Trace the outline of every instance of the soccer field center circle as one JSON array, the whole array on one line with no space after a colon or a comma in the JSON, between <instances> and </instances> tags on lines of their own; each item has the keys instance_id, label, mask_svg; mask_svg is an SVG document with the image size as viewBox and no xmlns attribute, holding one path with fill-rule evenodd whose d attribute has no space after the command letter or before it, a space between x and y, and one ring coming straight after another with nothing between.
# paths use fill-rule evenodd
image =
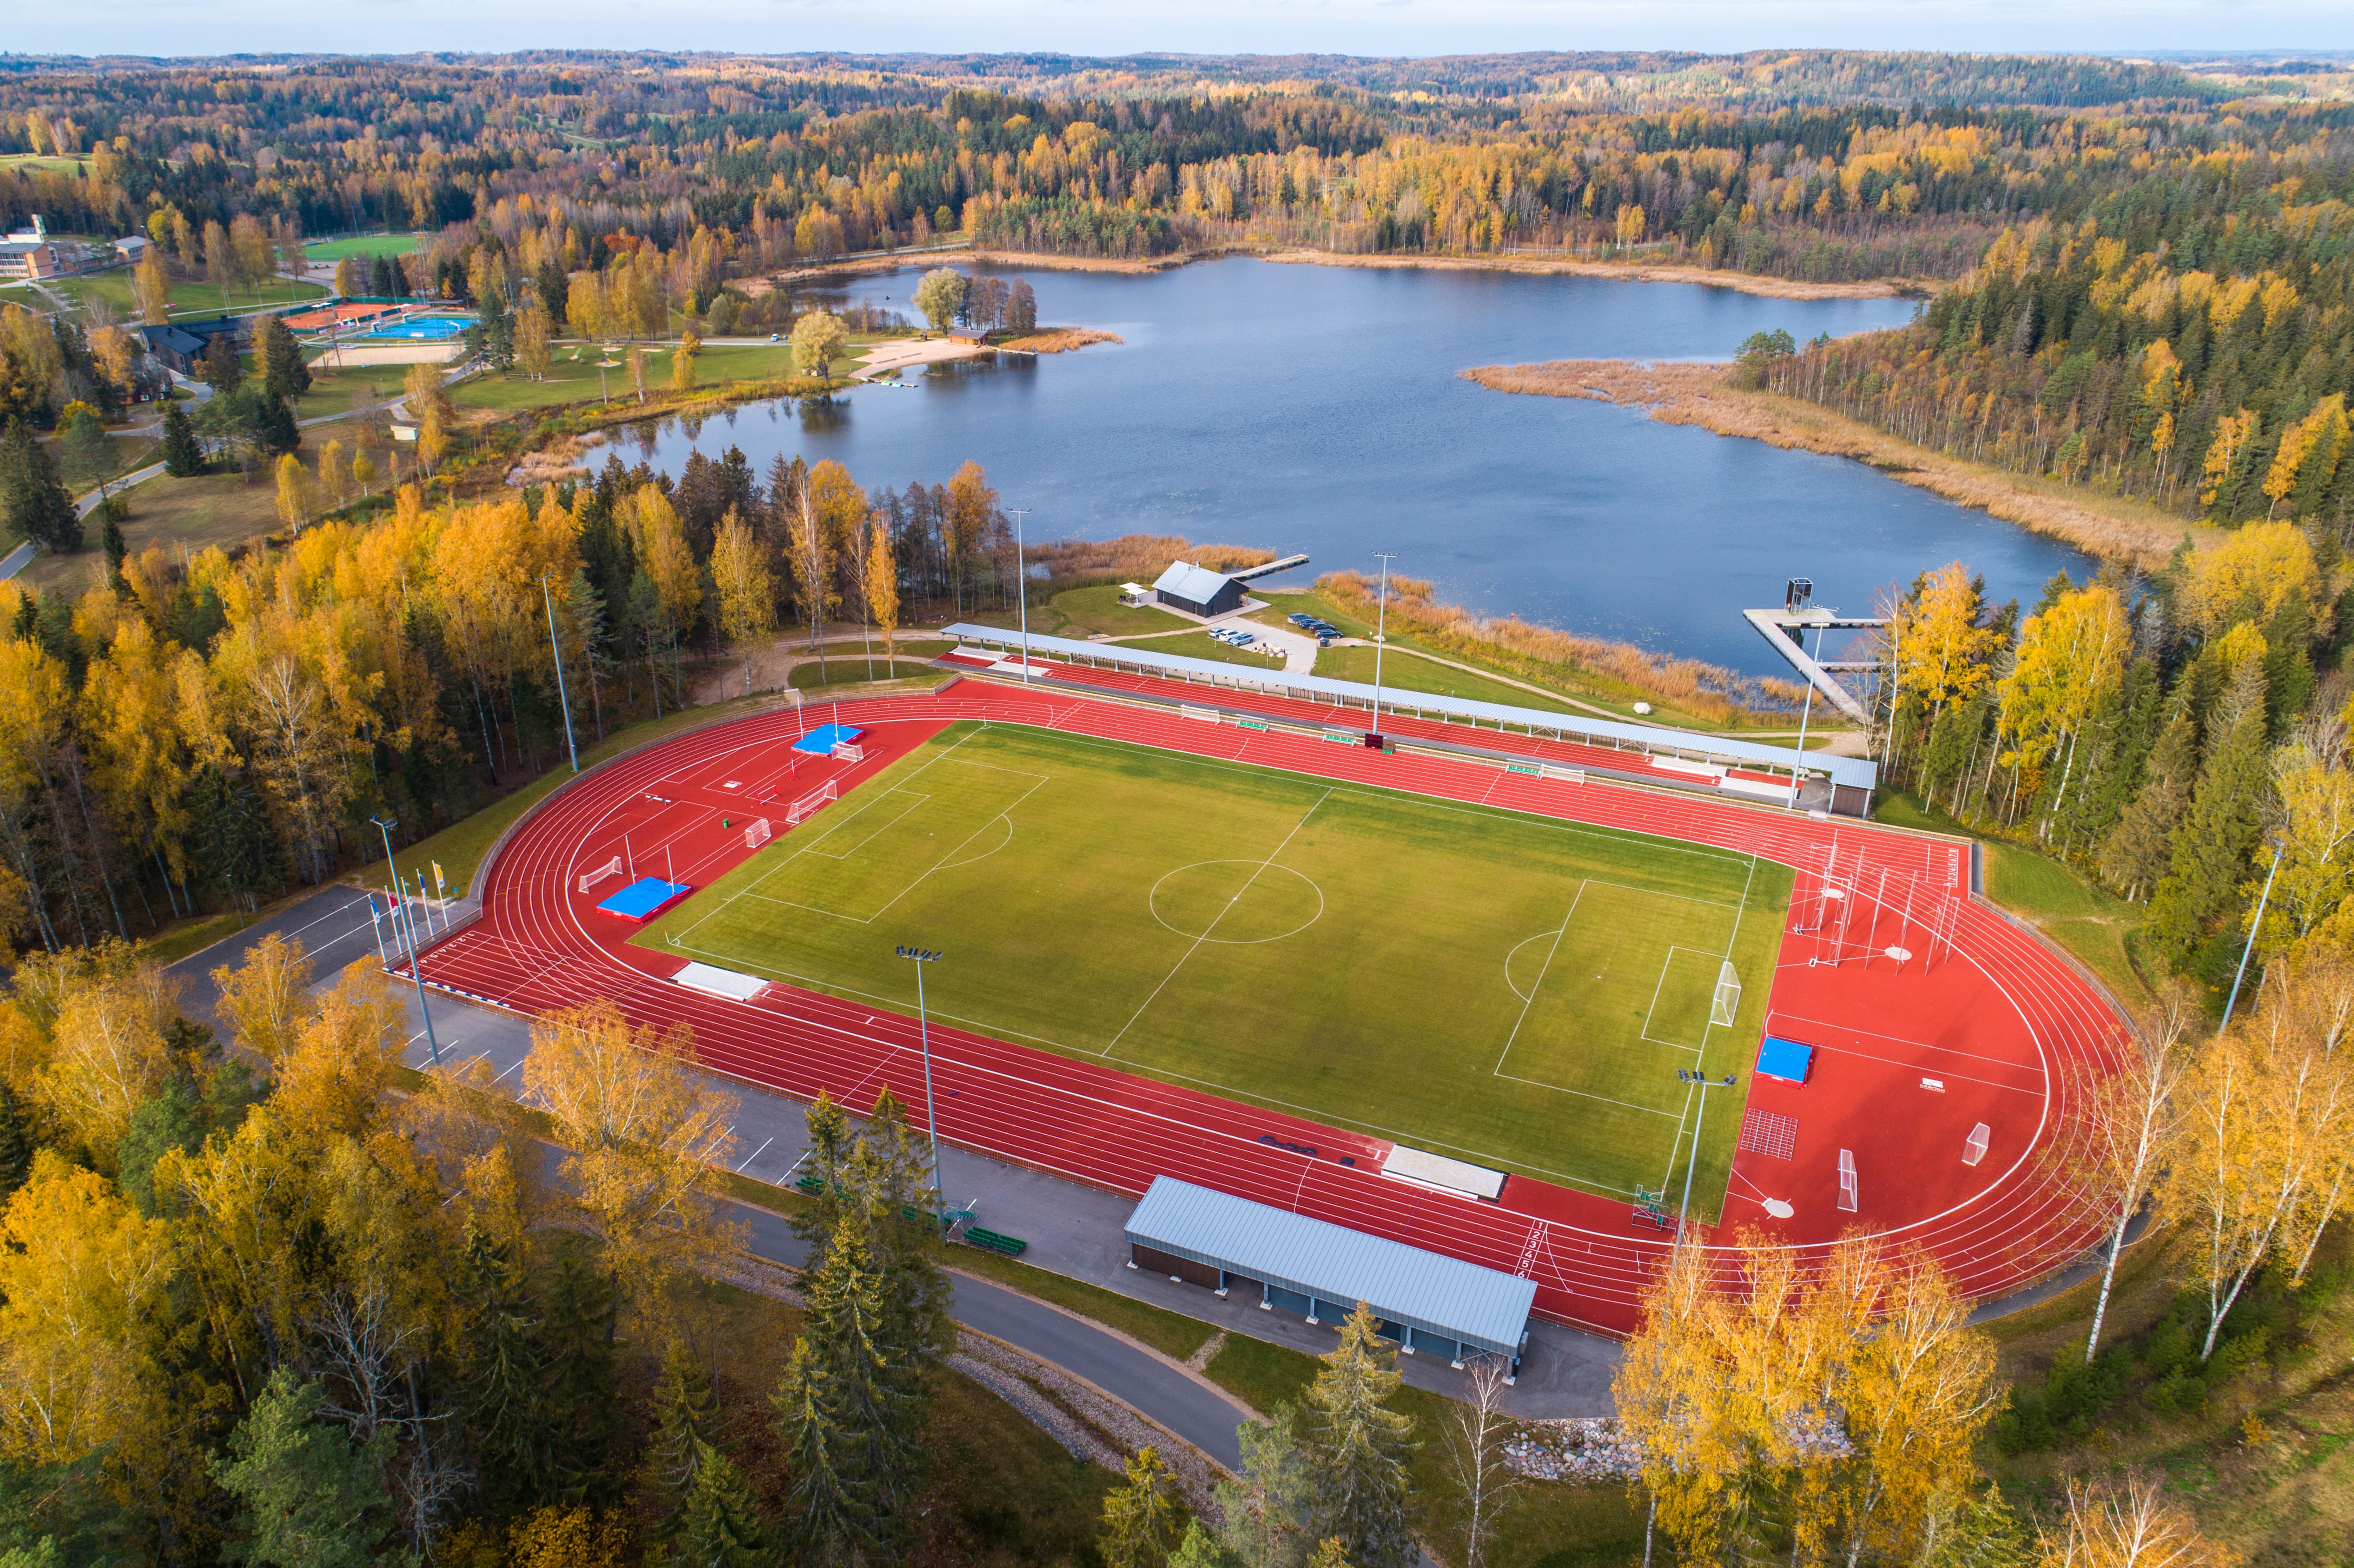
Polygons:
<instances>
[{"instance_id":1,"label":"soccer field center circle","mask_svg":"<svg viewBox=\"0 0 2354 1568\"><path fill-rule=\"evenodd\" d=\"M1172 870L1155 883L1147 899L1156 919L1177 934L1203 941L1243 946L1282 940L1304 931L1321 917L1326 905L1321 888L1303 873L1268 861L1221 860L1198 862Z\"/></svg>"},{"instance_id":2,"label":"soccer field center circle","mask_svg":"<svg viewBox=\"0 0 2354 1568\"><path fill-rule=\"evenodd\" d=\"M2004 1294L2074 1258L2091 1237L2053 1182L2067 1157L2042 1161L2073 1066L2108 1067L2117 1020L2104 993L2063 956L1988 906L1969 902L1951 937L1955 958L1929 971L1809 966L1803 936L1786 927L1774 973L1746 976L1754 991L1773 987L1772 1029L1812 1037L1827 1063L1806 1086L1744 1085L1750 1105L1797 1124L1795 1160L1752 1150L1746 1124L1717 1222L1700 1239L1732 1267L1748 1230L1813 1256L1850 1229L1923 1246L1975 1298ZM1516 1175L1495 1203L1456 1198L1380 1178L1386 1140L960 1027L934 1011L930 1032L942 1138L989 1154L1132 1195L1163 1173L1533 1278L1543 1316L1620 1333L1632 1328L1635 1295L1665 1256L1670 1238L1629 1223L1628 1203ZM705 885L751 853L712 815L708 828L669 832L695 808L684 787L744 777L806 728L795 713L729 720L639 749L567 784L513 827L478 876L484 915L427 951L426 980L479 1001L532 1014L608 995L642 1024L690 1023L707 1068L792 1097L868 1097L886 1081L904 1099L919 1081L918 1035L906 1003L774 982L755 1003L726 1002L661 982L695 955L635 948L570 886L614 832L632 832L640 857L670 832L681 880ZM973 719L1198 758L1227 758L1315 780L1367 785L1441 801L1490 800L1518 812L1719 847L1793 866L1857 853L1863 879L1880 865L1914 869L1954 853L1954 842L1664 792L1532 780L1435 759L1394 758L1193 723L1175 715L970 679L939 694L842 704L835 716L872 728L865 761L831 767L844 798L777 842L787 844L857 800L857 787L949 725ZM1958 1153L1974 1120L1995 1123L1994 1153L1967 1167ZM1861 1210L1839 1208L1837 1156L1861 1171ZM1705 1114L1746 1119L1740 1097L1717 1094Z\"/></svg>"}]
</instances>

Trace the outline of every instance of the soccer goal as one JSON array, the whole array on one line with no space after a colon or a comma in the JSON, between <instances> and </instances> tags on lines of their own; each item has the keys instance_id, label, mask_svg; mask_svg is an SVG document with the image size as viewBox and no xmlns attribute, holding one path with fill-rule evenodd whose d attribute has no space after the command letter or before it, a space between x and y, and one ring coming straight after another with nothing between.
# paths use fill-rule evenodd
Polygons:
<instances>
[{"instance_id":1,"label":"soccer goal","mask_svg":"<svg viewBox=\"0 0 2354 1568\"><path fill-rule=\"evenodd\" d=\"M788 825L797 825L823 804L839 798L834 781L830 780L790 805L786 814Z\"/></svg>"},{"instance_id":2,"label":"soccer goal","mask_svg":"<svg viewBox=\"0 0 2354 1568\"><path fill-rule=\"evenodd\" d=\"M583 894L589 893L597 884L607 878L620 874L622 870L622 859L617 855L607 864L583 874L578 880L578 891Z\"/></svg>"},{"instance_id":3,"label":"soccer goal","mask_svg":"<svg viewBox=\"0 0 2354 1568\"><path fill-rule=\"evenodd\" d=\"M1733 962L1728 960L1722 963L1712 1002L1711 1022L1714 1026L1731 1026L1734 1022L1741 1001L1742 987Z\"/></svg>"},{"instance_id":4,"label":"soccer goal","mask_svg":"<svg viewBox=\"0 0 2354 1568\"><path fill-rule=\"evenodd\" d=\"M832 758L856 763L864 761L865 754L862 746L847 741L836 743L831 753Z\"/></svg>"},{"instance_id":5,"label":"soccer goal","mask_svg":"<svg viewBox=\"0 0 2354 1568\"><path fill-rule=\"evenodd\" d=\"M745 831L745 842L748 849L754 849L768 842L771 836L771 825L769 819L762 818L748 825Z\"/></svg>"}]
</instances>

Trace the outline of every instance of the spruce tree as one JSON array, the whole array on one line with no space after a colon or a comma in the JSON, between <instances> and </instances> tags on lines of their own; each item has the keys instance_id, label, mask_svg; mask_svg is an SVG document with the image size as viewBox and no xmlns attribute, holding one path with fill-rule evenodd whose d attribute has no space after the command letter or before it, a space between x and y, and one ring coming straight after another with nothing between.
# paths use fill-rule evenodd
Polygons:
<instances>
[{"instance_id":1,"label":"spruce tree","mask_svg":"<svg viewBox=\"0 0 2354 1568\"><path fill-rule=\"evenodd\" d=\"M212 1460L213 1478L242 1505L237 1554L244 1563L278 1568L361 1568L378 1560L376 1547L392 1526L393 1504L384 1478L396 1440L394 1427L384 1424L367 1444L355 1447L344 1426L317 1414L325 1392L317 1381L298 1384L291 1369L281 1366L230 1436L228 1457Z\"/></svg>"},{"instance_id":2,"label":"spruce tree","mask_svg":"<svg viewBox=\"0 0 2354 1568\"><path fill-rule=\"evenodd\" d=\"M855 1138L839 1104L822 1088L804 1118L809 1143L800 1165L811 1202L790 1220L793 1231L810 1248L799 1284L807 1292L822 1260L823 1248L831 1242L851 1203L843 1183Z\"/></svg>"},{"instance_id":3,"label":"spruce tree","mask_svg":"<svg viewBox=\"0 0 2354 1568\"><path fill-rule=\"evenodd\" d=\"M2104 842L2099 857L2100 874L2111 888L2131 900L2149 895L2168 867L2171 834L2190 803L2198 761L2198 731L2188 715L2178 715L2162 733L2145 764L2145 781Z\"/></svg>"},{"instance_id":4,"label":"spruce tree","mask_svg":"<svg viewBox=\"0 0 2354 1568\"><path fill-rule=\"evenodd\" d=\"M505 1245L472 1224L465 1234L457 1293L471 1319L458 1361L469 1428L484 1497L494 1514L511 1514L541 1500L548 1489L553 1462L543 1393L546 1366L522 1281Z\"/></svg>"},{"instance_id":5,"label":"spruce tree","mask_svg":"<svg viewBox=\"0 0 2354 1568\"><path fill-rule=\"evenodd\" d=\"M0 1082L0 1205L23 1184L28 1176L34 1145L22 1107L6 1085Z\"/></svg>"},{"instance_id":6,"label":"spruce tree","mask_svg":"<svg viewBox=\"0 0 2354 1568\"><path fill-rule=\"evenodd\" d=\"M0 525L28 539L37 541L63 555L82 547L82 525L49 452L37 441L29 427L20 418L11 420L0 440Z\"/></svg>"},{"instance_id":7,"label":"spruce tree","mask_svg":"<svg viewBox=\"0 0 2354 1568\"><path fill-rule=\"evenodd\" d=\"M773 1561L758 1500L736 1463L707 1442L697 1439L693 1465L695 1480L681 1511L673 1558L677 1568L758 1568Z\"/></svg>"},{"instance_id":8,"label":"spruce tree","mask_svg":"<svg viewBox=\"0 0 2354 1568\"><path fill-rule=\"evenodd\" d=\"M705 1374L680 1340L670 1340L653 1395L654 1422L644 1461L647 1478L666 1509L679 1507L696 1486L698 1460L716 1431L717 1406Z\"/></svg>"},{"instance_id":9,"label":"spruce tree","mask_svg":"<svg viewBox=\"0 0 2354 1568\"><path fill-rule=\"evenodd\" d=\"M294 452L301 446L301 433L290 404L282 397L262 393L255 411L254 434L257 446L268 456L276 457Z\"/></svg>"},{"instance_id":10,"label":"spruce tree","mask_svg":"<svg viewBox=\"0 0 2354 1568\"><path fill-rule=\"evenodd\" d=\"M1305 1402L1302 1435L1308 1456L1310 1534L1317 1540L1337 1539L1348 1560L1361 1568L1413 1568L1420 1553L1408 1521L1408 1492L1404 1457L1410 1446L1412 1419L1384 1404L1402 1382L1394 1367L1394 1350L1378 1336L1379 1319L1362 1301L1340 1328L1340 1342L1326 1357Z\"/></svg>"},{"instance_id":11,"label":"spruce tree","mask_svg":"<svg viewBox=\"0 0 2354 1568\"><path fill-rule=\"evenodd\" d=\"M1125 1485L1109 1491L1103 1500L1097 1553L1106 1568L1163 1568L1175 1544L1178 1507L1173 1482L1156 1448L1146 1445L1127 1462Z\"/></svg>"},{"instance_id":12,"label":"spruce tree","mask_svg":"<svg viewBox=\"0 0 2354 1568\"><path fill-rule=\"evenodd\" d=\"M185 479L201 474L206 469L206 461L190 417L180 401L175 398L167 402L162 423L161 453L167 475Z\"/></svg>"},{"instance_id":13,"label":"spruce tree","mask_svg":"<svg viewBox=\"0 0 2354 1568\"><path fill-rule=\"evenodd\" d=\"M2208 948L2209 969L2222 954L2211 945L2243 902L2240 888L2261 831L2268 752L2262 647L2243 662L2215 717L2227 726L2211 755L2190 808L2172 836L2168 874L2154 895L2147 931L2152 948L2173 970L2184 970Z\"/></svg>"},{"instance_id":14,"label":"spruce tree","mask_svg":"<svg viewBox=\"0 0 2354 1568\"><path fill-rule=\"evenodd\" d=\"M1245 1422L1237 1430L1244 1465L1238 1480L1218 1482L1214 1494L1224 1519L1219 1536L1227 1553L1244 1568L1298 1568L1309 1545L1304 1528L1309 1492L1308 1461L1298 1437L1298 1411L1291 1403L1278 1403L1266 1422Z\"/></svg>"},{"instance_id":15,"label":"spruce tree","mask_svg":"<svg viewBox=\"0 0 2354 1568\"><path fill-rule=\"evenodd\" d=\"M216 396L234 396L244 383L246 372L232 332L218 332L209 338L198 362L198 377L213 389Z\"/></svg>"},{"instance_id":16,"label":"spruce tree","mask_svg":"<svg viewBox=\"0 0 2354 1568\"><path fill-rule=\"evenodd\" d=\"M127 543L111 504L102 509L104 516L101 538L108 579L115 593L127 596L131 590L122 574L122 564L127 556Z\"/></svg>"},{"instance_id":17,"label":"spruce tree","mask_svg":"<svg viewBox=\"0 0 2354 1568\"><path fill-rule=\"evenodd\" d=\"M910 1520L913 1489L905 1483L921 1457L909 1450L902 1387L880 1335L884 1314L883 1280L867 1243L862 1214L846 1213L806 1287L804 1330L773 1401L796 1475L792 1497L803 1563L820 1568L859 1562L896 1561Z\"/></svg>"},{"instance_id":18,"label":"spruce tree","mask_svg":"<svg viewBox=\"0 0 2354 1568\"><path fill-rule=\"evenodd\" d=\"M313 376L302 358L299 344L281 319L273 315L264 318L259 330L256 356L261 372L263 387L270 397L292 400L311 390Z\"/></svg>"},{"instance_id":19,"label":"spruce tree","mask_svg":"<svg viewBox=\"0 0 2354 1568\"><path fill-rule=\"evenodd\" d=\"M563 1247L546 1293L541 1337L548 1363L543 1380L555 1494L570 1502L603 1501L615 1490L608 1467L620 1400L616 1353L610 1339L617 1299L609 1276L586 1257L584 1245Z\"/></svg>"}]
</instances>

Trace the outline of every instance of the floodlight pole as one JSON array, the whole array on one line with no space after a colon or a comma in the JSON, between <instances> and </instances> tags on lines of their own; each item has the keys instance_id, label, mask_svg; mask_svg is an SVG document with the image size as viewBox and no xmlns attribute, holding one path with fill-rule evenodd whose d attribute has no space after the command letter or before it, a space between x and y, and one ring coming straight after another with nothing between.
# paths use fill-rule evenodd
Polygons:
<instances>
[{"instance_id":1,"label":"floodlight pole","mask_svg":"<svg viewBox=\"0 0 2354 1568\"><path fill-rule=\"evenodd\" d=\"M429 1043L429 1054L431 1064L437 1067L441 1064L421 978L421 963L412 922L406 932L410 964L420 1012ZM401 886L388 832L397 822L372 816L370 821L380 828L387 852L388 867L391 871L396 887ZM401 923L395 919L396 936L401 935ZM400 896L405 904L405 891Z\"/></svg>"},{"instance_id":2,"label":"floodlight pole","mask_svg":"<svg viewBox=\"0 0 2354 1568\"><path fill-rule=\"evenodd\" d=\"M1707 1090L1719 1086L1734 1086L1735 1080L1730 1073L1721 1081L1712 1081L1696 1071L1678 1069L1678 1077L1688 1084L1697 1084L1700 1095L1699 1109L1694 1118L1692 1150L1687 1166L1687 1178L1678 1217L1677 1247L1682 1245L1693 1178L1697 1166L1701 1128L1704 1116Z\"/></svg>"},{"instance_id":3,"label":"floodlight pole","mask_svg":"<svg viewBox=\"0 0 2354 1568\"><path fill-rule=\"evenodd\" d=\"M2219 1037L2228 1027L2253 950L2253 947L2264 918L2270 891L2280 865L2284 846L2277 837L2269 842L2274 852L2273 860L2235 975L2234 980L2218 1031Z\"/></svg>"},{"instance_id":4,"label":"floodlight pole","mask_svg":"<svg viewBox=\"0 0 2354 1568\"><path fill-rule=\"evenodd\" d=\"M579 771L574 731L570 716L562 662L561 649L552 609L552 595L547 576L543 575L540 579L548 620L557 679L559 690L559 705L563 712L571 770L576 774Z\"/></svg>"},{"instance_id":5,"label":"floodlight pole","mask_svg":"<svg viewBox=\"0 0 2354 1568\"><path fill-rule=\"evenodd\" d=\"M928 1039L928 1013L924 995L923 977L924 966L943 957L939 952L898 946L895 950L896 956L915 962L918 995L919 1024L928 1137L931 1145L935 1201L945 1205L944 1188L940 1172L940 1160Z\"/></svg>"},{"instance_id":6,"label":"floodlight pole","mask_svg":"<svg viewBox=\"0 0 2354 1568\"><path fill-rule=\"evenodd\" d=\"M1797 758L1793 766L1793 780L1788 809L1795 810L1798 807L1803 774L1804 751L1815 688L1810 675L1808 681L1805 703L1802 712L1802 722L1797 742ZM1821 628L1817 628L1816 661L1819 662Z\"/></svg>"},{"instance_id":7,"label":"floodlight pole","mask_svg":"<svg viewBox=\"0 0 2354 1568\"><path fill-rule=\"evenodd\" d=\"M1026 516L1028 509L1009 509L1015 524L1017 541L1017 588L1023 652L1023 684L1030 684L1030 649L1026 621L1027 579L1023 534L1023 519Z\"/></svg>"},{"instance_id":8,"label":"floodlight pole","mask_svg":"<svg viewBox=\"0 0 2354 1568\"><path fill-rule=\"evenodd\" d=\"M1374 552L1382 562L1380 592L1377 609L1376 663L1373 715L1374 734L1379 734L1383 659L1385 639L1386 577L1389 561L1394 557L1394 553Z\"/></svg>"}]
</instances>

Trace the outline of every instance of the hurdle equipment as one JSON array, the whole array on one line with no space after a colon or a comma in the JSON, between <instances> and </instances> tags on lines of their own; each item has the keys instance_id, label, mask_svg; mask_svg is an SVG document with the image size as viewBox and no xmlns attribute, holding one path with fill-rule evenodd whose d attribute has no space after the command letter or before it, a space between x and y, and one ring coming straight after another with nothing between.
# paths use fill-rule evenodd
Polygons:
<instances>
[{"instance_id":1,"label":"hurdle equipment","mask_svg":"<svg viewBox=\"0 0 2354 1568\"><path fill-rule=\"evenodd\" d=\"M578 880L578 893L585 894L590 892L599 883L606 879L622 874L623 864L621 858L616 855L610 863L580 876Z\"/></svg>"},{"instance_id":2,"label":"hurdle equipment","mask_svg":"<svg viewBox=\"0 0 2354 1568\"><path fill-rule=\"evenodd\" d=\"M789 826L797 825L825 803L838 799L837 788L833 780L829 780L790 805L785 817Z\"/></svg>"},{"instance_id":3,"label":"hurdle equipment","mask_svg":"<svg viewBox=\"0 0 2354 1568\"><path fill-rule=\"evenodd\" d=\"M762 818L748 825L743 832L747 849L754 849L768 842L772 837L769 819Z\"/></svg>"},{"instance_id":4,"label":"hurdle equipment","mask_svg":"<svg viewBox=\"0 0 2354 1568\"><path fill-rule=\"evenodd\" d=\"M1711 1023L1717 1026L1731 1026L1734 1022L1741 1001L1742 987L1735 968L1729 959L1722 963L1712 1002Z\"/></svg>"}]
</instances>

